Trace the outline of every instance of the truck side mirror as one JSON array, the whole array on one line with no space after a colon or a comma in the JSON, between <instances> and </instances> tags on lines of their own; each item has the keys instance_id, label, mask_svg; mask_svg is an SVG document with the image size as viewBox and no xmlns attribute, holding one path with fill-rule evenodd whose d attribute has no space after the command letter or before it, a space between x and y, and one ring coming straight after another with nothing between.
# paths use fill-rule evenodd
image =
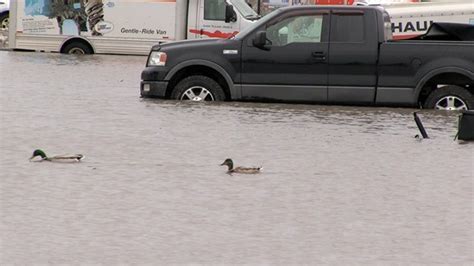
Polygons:
<instances>
[{"instance_id":1,"label":"truck side mirror","mask_svg":"<svg viewBox=\"0 0 474 266\"><path fill-rule=\"evenodd\" d=\"M235 22L237 19L237 17L232 5L228 4L226 4L225 13L225 23Z\"/></svg>"},{"instance_id":2,"label":"truck side mirror","mask_svg":"<svg viewBox=\"0 0 474 266\"><path fill-rule=\"evenodd\" d=\"M267 39L266 35L266 31L258 31L255 36L253 40L253 45L258 48L266 50L270 50L268 49L270 48L266 47Z\"/></svg>"}]
</instances>

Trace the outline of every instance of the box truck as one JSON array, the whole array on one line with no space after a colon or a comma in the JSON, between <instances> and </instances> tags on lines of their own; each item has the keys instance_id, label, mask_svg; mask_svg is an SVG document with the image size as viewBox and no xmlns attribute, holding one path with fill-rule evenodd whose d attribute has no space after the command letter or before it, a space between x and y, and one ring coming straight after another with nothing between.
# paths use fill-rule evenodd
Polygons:
<instances>
[{"instance_id":1,"label":"box truck","mask_svg":"<svg viewBox=\"0 0 474 266\"><path fill-rule=\"evenodd\" d=\"M9 48L16 49L81 54L103 53L116 54L148 54L154 44L178 40L214 37L226 38L234 35L251 24L259 18L258 14L243 0L19 0L11 2L9 34Z\"/></svg>"},{"instance_id":2,"label":"box truck","mask_svg":"<svg viewBox=\"0 0 474 266\"><path fill-rule=\"evenodd\" d=\"M424 3L398 4L383 5L390 17L392 25L393 39L408 39L425 33L433 22L445 22L469 24L474 24L474 1L470 1L468 2L454 2Z\"/></svg>"}]
</instances>

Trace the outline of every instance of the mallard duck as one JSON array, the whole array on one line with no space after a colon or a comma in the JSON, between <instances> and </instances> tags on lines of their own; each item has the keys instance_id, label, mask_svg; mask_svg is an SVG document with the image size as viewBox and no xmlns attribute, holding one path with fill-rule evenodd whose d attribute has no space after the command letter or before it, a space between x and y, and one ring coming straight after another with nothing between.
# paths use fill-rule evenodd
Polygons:
<instances>
[{"instance_id":1,"label":"mallard duck","mask_svg":"<svg viewBox=\"0 0 474 266\"><path fill-rule=\"evenodd\" d=\"M47 160L45 161L64 162L77 162L81 161L84 157L82 154L62 155L54 156L50 157L46 156L45 152L39 149L36 149L33 153L33 154L29 160L31 161L31 160L36 157L40 155L41 159L40 161Z\"/></svg>"},{"instance_id":2,"label":"mallard duck","mask_svg":"<svg viewBox=\"0 0 474 266\"><path fill-rule=\"evenodd\" d=\"M260 172L263 168L261 167L240 167L240 166L235 168L233 167L234 165L232 159L229 158L225 160L221 165L227 165L228 167L228 171L226 172L230 174L234 173L251 174L255 174Z\"/></svg>"}]
</instances>

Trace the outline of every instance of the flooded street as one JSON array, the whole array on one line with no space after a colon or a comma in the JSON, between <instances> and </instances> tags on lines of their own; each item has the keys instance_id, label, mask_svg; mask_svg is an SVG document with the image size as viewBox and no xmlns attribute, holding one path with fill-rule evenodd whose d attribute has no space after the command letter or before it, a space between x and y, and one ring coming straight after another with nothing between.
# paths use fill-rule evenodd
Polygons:
<instances>
[{"instance_id":1,"label":"flooded street","mask_svg":"<svg viewBox=\"0 0 474 266\"><path fill-rule=\"evenodd\" d=\"M146 99L139 98L140 75L147 57L99 55L75 57L70 55L0 51L0 215L0 265L61 264L228 264L281 265L296 264L385 265L428 264L467 265L474 263L474 198L474 143L462 144L454 140L458 114L421 110L420 116L431 139L417 141L412 137L419 132L413 120L413 109L246 103L231 102L207 104ZM41 147L48 155L80 152L86 156L82 163L28 162L33 150ZM265 167L258 175L227 175L225 167L218 165L230 157L237 165Z\"/></svg>"}]
</instances>

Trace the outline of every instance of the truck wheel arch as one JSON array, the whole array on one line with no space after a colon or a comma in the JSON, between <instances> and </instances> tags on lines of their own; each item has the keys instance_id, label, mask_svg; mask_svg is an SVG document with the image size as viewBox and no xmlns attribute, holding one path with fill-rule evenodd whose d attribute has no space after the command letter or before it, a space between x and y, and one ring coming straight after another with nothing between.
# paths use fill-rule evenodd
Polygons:
<instances>
[{"instance_id":1,"label":"truck wheel arch","mask_svg":"<svg viewBox=\"0 0 474 266\"><path fill-rule=\"evenodd\" d=\"M422 94L422 93L428 83L434 79L438 76L445 74L448 75L450 74L463 76L473 81L474 81L474 73L471 72L462 68L454 67L443 67L445 68L441 68L433 70L424 75L418 82L415 91L415 95L418 102L423 95ZM451 84L447 83L447 84L452 85L457 85L455 84Z\"/></svg>"},{"instance_id":2,"label":"truck wheel arch","mask_svg":"<svg viewBox=\"0 0 474 266\"><path fill-rule=\"evenodd\" d=\"M60 53L65 53L65 48L69 45L73 43L79 43L88 46L90 49L92 54L95 53L95 50L93 45L87 39L80 37L75 37L77 36L66 39L60 46L60 50L59 48Z\"/></svg>"},{"instance_id":3,"label":"truck wheel arch","mask_svg":"<svg viewBox=\"0 0 474 266\"><path fill-rule=\"evenodd\" d=\"M167 96L171 91L172 87L175 83L179 82L180 78L184 72L191 69L196 70L200 68L205 69L211 70L218 74L221 78L222 76L221 82L223 82L225 92L228 96L229 99L234 99L240 97L240 92L234 88L234 83L232 79L225 69L219 65L213 62L209 61L196 59L197 60L190 60L182 62L177 65L171 69L165 77L165 81L166 80L170 81L167 91ZM193 71L193 73L200 72L198 71Z\"/></svg>"}]
</instances>

